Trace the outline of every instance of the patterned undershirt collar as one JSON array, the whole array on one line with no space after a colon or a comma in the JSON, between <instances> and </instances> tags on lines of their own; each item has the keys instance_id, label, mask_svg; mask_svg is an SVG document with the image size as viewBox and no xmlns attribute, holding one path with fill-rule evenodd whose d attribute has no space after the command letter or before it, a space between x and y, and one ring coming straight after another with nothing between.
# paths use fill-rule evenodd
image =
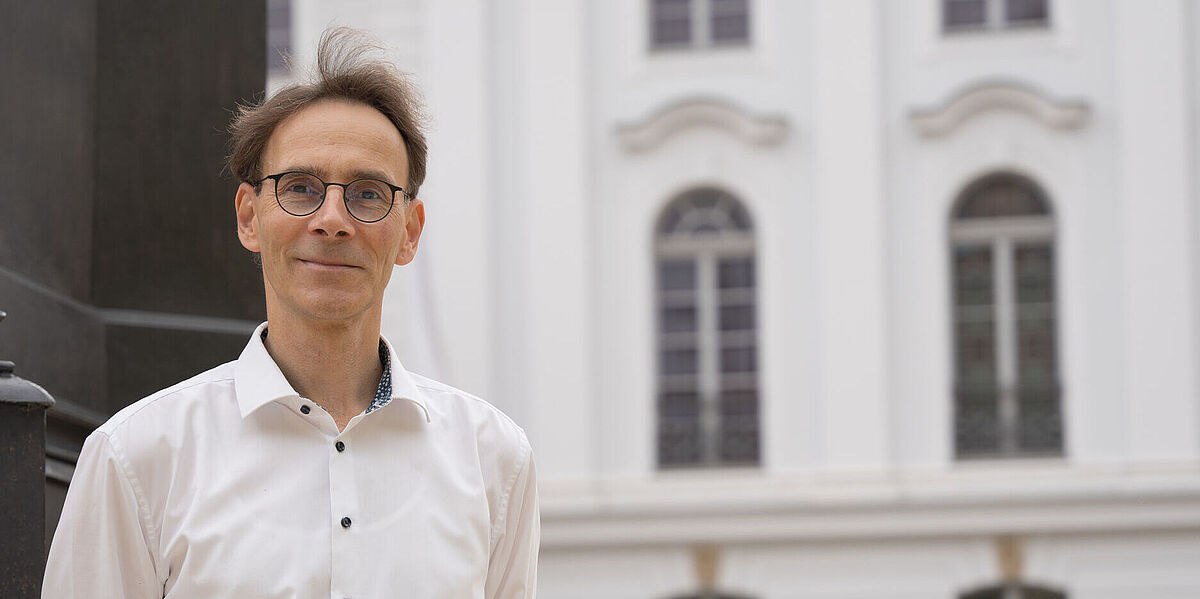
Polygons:
<instances>
[{"instance_id":1,"label":"patterned undershirt collar","mask_svg":"<svg viewBox=\"0 0 1200 599\"><path fill-rule=\"evenodd\" d=\"M378 352L383 371L373 399L371 403L364 413L369 413L386 405L391 401L392 389L390 367L390 354L385 343L380 338ZM261 339L265 342L267 335L267 330L265 327L261 334Z\"/></svg>"},{"instance_id":2,"label":"patterned undershirt collar","mask_svg":"<svg viewBox=\"0 0 1200 599\"><path fill-rule=\"evenodd\" d=\"M390 355L385 344L381 339L379 345L379 354L380 360L383 370L376 392L371 404L364 412L369 413L377 409L382 407L391 401L392 397L392 389L390 367Z\"/></svg>"}]
</instances>

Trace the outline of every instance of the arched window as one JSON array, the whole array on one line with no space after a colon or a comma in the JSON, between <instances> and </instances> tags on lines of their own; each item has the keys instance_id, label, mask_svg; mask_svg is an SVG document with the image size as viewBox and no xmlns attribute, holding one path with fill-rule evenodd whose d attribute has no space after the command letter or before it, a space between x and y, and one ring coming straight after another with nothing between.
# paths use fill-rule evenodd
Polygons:
<instances>
[{"instance_id":1,"label":"arched window","mask_svg":"<svg viewBox=\"0 0 1200 599\"><path fill-rule=\"evenodd\" d=\"M1067 599L1067 595L1063 592L1047 588L1017 583L1009 583L987 587L964 592L959 594L957 599Z\"/></svg>"},{"instance_id":2,"label":"arched window","mask_svg":"<svg viewBox=\"0 0 1200 599\"><path fill-rule=\"evenodd\" d=\"M1063 445L1056 335L1054 223L1048 200L1037 184L1012 174L994 174L970 184L957 201L950 228L954 299L955 377L955 445L957 457L1005 457L1061 454Z\"/></svg>"},{"instance_id":3,"label":"arched window","mask_svg":"<svg viewBox=\"0 0 1200 599\"><path fill-rule=\"evenodd\" d=\"M660 217L656 231L658 323L658 462L661 467L751 465L759 462L759 442L754 239L749 214L738 200L722 190L705 188L689 191L669 204Z\"/></svg>"}]
</instances>

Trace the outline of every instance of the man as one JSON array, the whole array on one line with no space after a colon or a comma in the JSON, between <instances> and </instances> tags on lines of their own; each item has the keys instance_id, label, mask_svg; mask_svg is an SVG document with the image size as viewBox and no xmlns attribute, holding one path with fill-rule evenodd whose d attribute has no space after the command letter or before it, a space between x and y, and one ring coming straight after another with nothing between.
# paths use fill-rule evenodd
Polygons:
<instances>
[{"instance_id":1,"label":"man","mask_svg":"<svg viewBox=\"0 0 1200 599\"><path fill-rule=\"evenodd\" d=\"M232 124L231 171L242 180L234 200L241 244L261 258L268 316L237 359L130 405L93 433L84 444L50 553L43 592L46 598L238 598L533 597L539 528L532 450L522 430L491 405L455 389L405 371L380 333L381 300L393 266L413 260L425 220L424 206L415 196L424 177L426 147L412 90L389 65L368 59L367 49L351 30L334 30L321 38L316 82L289 87L259 105L243 107Z\"/></svg>"}]
</instances>

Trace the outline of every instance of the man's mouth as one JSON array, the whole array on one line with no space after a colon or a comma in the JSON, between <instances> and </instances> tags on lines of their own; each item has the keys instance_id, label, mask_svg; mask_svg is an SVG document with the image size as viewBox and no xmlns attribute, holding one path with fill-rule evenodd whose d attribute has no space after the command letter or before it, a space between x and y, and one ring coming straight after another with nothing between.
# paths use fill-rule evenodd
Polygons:
<instances>
[{"instance_id":1,"label":"man's mouth","mask_svg":"<svg viewBox=\"0 0 1200 599\"><path fill-rule=\"evenodd\" d=\"M308 266L320 269L329 270L345 270L357 268L359 267L353 265L325 259L300 259L301 262Z\"/></svg>"}]
</instances>

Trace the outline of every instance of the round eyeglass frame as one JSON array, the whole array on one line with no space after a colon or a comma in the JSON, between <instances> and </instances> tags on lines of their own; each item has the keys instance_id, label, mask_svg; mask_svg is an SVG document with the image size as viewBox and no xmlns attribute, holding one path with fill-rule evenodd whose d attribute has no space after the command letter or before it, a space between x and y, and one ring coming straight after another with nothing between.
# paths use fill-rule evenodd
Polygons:
<instances>
[{"instance_id":1,"label":"round eyeglass frame","mask_svg":"<svg viewBox=\"0 0 1200 599\"><path fill-rule=\"evenodd\" d=\"M276 201L280 208L292 216L303 217L313 214L322 207L327 196L329 186L339 186L343 188L343 203L349 215L356 220L367 224L377 222L387 217L395 205L395 193L400 191L406 203L412 199L411 194L399 186L394 185L387 181L370 177L357 179L346 183L328 182L309 172L303 171L287 171L276 174L267 175L256 181L249 182L257 188L261 188L262 183L269 179L273 180ZM392 190L391 200L387 211L378 218L373 220L365 220L354 214L350 207L348 196L346 192L349 186L360 181L376 181L388 186ZM320 181L323 187L320 196L320 200L312 210L306 213L298 214L289 210L285 207L280 199L278 185L281 178L290 174L306 175Z\"/></svg>"}]
</instances>

